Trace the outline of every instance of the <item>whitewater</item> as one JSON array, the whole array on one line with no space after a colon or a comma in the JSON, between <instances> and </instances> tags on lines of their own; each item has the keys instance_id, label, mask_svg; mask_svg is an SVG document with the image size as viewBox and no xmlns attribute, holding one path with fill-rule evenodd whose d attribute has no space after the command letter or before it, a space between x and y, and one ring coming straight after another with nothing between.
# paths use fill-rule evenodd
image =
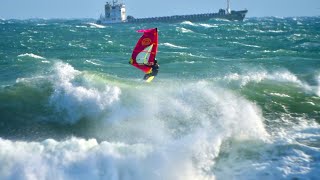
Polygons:
<instances>
[{"instance_id":1,"label":"whitewater","mask_svg":"<svg viewBox=\"0 0 320 180\"><path fill-rule=\"evenodd\" d=\"M262 179L320 179L320 17L262 18L249 18L242 22L232 22L216 20L201 22L127 24L99 25L90 19L70 20L0 20L0 179L43 180L60 179L157 180ZM144 74L128 63L134 46L140 35L135 30L158 27L159 34L158 61L160 65L159 73L152 83L145 83L142 79Z\"/></svg>"}]
</instances>

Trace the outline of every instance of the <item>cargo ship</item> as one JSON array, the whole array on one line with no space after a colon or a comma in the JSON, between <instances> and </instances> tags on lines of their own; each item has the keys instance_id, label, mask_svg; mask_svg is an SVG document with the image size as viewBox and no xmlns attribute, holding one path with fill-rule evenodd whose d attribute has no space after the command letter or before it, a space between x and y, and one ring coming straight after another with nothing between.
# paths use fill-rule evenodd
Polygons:
<instances>
[{"instance_id":1,"label":"cargo ship","mask_svg":"<svg viewBox=\"0 0 320 180\"><path fill-rule=\"evenodd\" d=\"M113 2L107 2L105 5L105 12L103 16L102 14L97 22L99 24L127 23L139 23L160 22L164 22L173 23L186 21L197 22L207 21L211 19L225 19L231 21L243 21L248 11L249 10L245 10L235 11L230 9L230 0L227 0L227 9L220 9L219 12L215 13L192 14L190 15L182 15L164 16L160 17L140 18L135 18L132 16L126 16L126 8L124 3L120 3L116 0L111 1Z\"/></svg>"}]
</instances>

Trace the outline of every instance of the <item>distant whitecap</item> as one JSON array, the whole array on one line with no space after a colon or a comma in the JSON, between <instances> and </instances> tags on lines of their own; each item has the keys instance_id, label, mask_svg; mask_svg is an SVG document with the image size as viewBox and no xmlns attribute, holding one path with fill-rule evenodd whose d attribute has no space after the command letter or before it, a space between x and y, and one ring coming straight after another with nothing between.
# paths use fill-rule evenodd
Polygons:
<instances>
[{"instance_id":1,"label":"distant whitecap","mask_svg":"<svg viewBox=\"0 0 320 180\"><path fill-rule=\"evenodd\" d=\"M199 26L197 24L193 23L190 21L185 21L180 24L186 25L197 26Z\"/></svg>"},{"instance_id":2,"label":"distant whitecap","mask_svg":"<svg viewBox=\"0 0 320 180\"><path fill-rule=\"evenodd\" d=\"M193 33L193 31L192 30L181 27L177 27L177 31L184 33Z\"/></svg>"},{"instance_id":3,"label":"distant whitecap","mask_svg":"<svg viewBox=\"0 0 320 180\"><path fill-rule=\"evenodd\" d=\"M98 66L100 66L102 65L98 63L93 60L85 60L85 62Z\"/></svg>"},{"instance_id":4,"label":"distant whitecap","mask_svg":"<svg viewBox=\"0 0 320 180\"><path fill-rule=\"evenodd\" d=\"M44 57L31 53L24 53L26 54L21 54L17 56L20 57L29 57L37 59L46 59Z\"/></svg>"},{"instance_id":5,"label":"distant whitecap","mask_svg":"<svg viewBox=\"0 0 320 180\"><path fill-rule=\"evenodd\" d=\"M290 96L286 94L276 93L270 93L270 95L281 97L288 97L286 98L290 97Z\"/></svg>"},{"instance_id":6,"label":"distant whitecap","mask_svg":"<svg viewBox=\"0 0 320 180\"><path fill-rule=\"evenodd\" d=\"M187 47L180 46L169 43L164 43L159 45L163 45L169 47L180 49L187 49Z\"/></svg>"},{"instance_id":7,"label":"distant whitecap","mask_svg":"<svg viewBox=\"0 0 320 180\"><path fill-rule=\"evenodd\" d=\"M250 47L261 48L260 46L247 44L238 42L232 42L230 43L237 44L244 46Z\"/></svg>"},{"instance_id":8,"label":"distant whitecap","mask_svg":"<svg viewBox=\"0 0 320 180\"><path fill-rule=\"evenodd\" d=\"M206 28L208 28L219 27L217 25L203 24L199 24L202 26Z\"/></svg>"},{"instance_id":9,"label":"distant whitecap","mask_svg":"<svg viewBox=\"0 0 320 180\"><path fill-rule=\"evenodd\" d=\"M105 28L105 26L93 23L87 23L89 24L91 28Z\"/></svg>"}]
</instances>

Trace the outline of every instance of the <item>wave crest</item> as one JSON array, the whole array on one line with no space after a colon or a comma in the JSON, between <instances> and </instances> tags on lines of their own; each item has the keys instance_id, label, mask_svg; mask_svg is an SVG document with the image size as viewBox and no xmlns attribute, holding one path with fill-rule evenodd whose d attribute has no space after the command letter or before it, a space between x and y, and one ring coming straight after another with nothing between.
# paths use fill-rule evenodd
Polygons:
<instances>
[{"instance_id":1,"label":"wave crest","mask_svg":"<svg viewBox=\"0 0 320 180\"><path fill-rule=\"evenodd\" d=\"M120 88L113 86L101 84L98 85L83 73L79 71L74 69L71 65L63 63L57 63L54 70L55 72L55 76L53 80L54 86L54 91L50 98L50 103L54 106L57 111L67 115L68 122L73 123L84 117L96 117L103 114L104 111L119 100L121 92Z\"/></svg>"}]
</instances>

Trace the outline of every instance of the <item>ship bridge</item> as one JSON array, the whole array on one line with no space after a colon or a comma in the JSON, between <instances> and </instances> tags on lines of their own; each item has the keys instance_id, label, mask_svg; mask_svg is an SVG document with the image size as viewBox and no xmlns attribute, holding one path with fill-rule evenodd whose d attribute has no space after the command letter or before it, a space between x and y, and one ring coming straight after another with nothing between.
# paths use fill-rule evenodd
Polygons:
<instances>
[{"instance_id":1,"label":"ship bridge","mask_svg":"<svg viewBox=\"0 0 320 180\"><path fill-rule=\"evenodd\" d=\"M105 12L104 16L102 15L101 15L99 20L101 24L117 23L126 22L127 20L126 14L126 10L125 6L122 2L118 2L118 0L114 0L111 2L107 2L105 5Z\"/></svg>"}]
</instances>

